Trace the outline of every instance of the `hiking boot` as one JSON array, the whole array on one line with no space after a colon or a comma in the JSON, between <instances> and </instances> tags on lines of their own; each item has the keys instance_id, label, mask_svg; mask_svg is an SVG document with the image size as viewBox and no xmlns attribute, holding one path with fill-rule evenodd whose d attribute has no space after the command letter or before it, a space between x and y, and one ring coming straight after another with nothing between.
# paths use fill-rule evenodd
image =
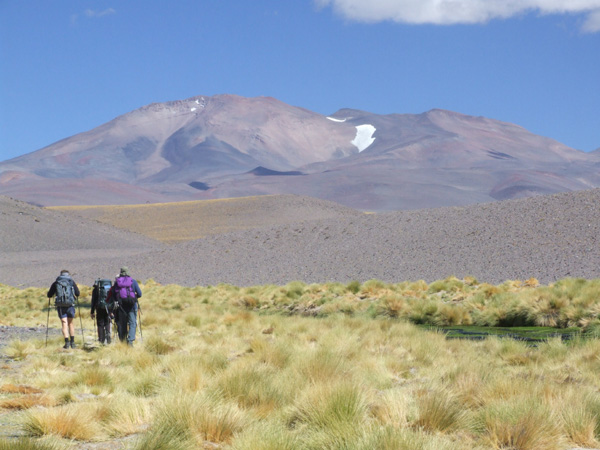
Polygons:
<instances>
[{"instance_id":1,"label":"hiking boot","mask_svg":"<svg viewBox=\"0 0 600 450\"><path fill-rule=\"evenodd\" d=\"M70 343L65 343L63 347L61 348L65 349L69 349L70 347Z\"/></svg>"},{"instance_id":2,"label":"hiking boot","mask_svg":"<svg viewBox=\"0 0 600 450\"><path fill-rule=\"evenodd\" d=\"M70 343L70 348L73 349L77 348L76 347L76 344L73 342Z\"/></svg>"}]
</instances>

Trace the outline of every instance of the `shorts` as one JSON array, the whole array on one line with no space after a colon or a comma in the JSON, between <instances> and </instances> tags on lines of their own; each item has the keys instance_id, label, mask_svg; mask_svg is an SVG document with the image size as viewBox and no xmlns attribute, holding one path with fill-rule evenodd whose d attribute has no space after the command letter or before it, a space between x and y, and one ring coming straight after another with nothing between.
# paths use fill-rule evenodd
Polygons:
<instances>
[{"instance_id":1,"label":"shorts","mask_svg":"<svg viewBox=\"0 0 600 450\"><path fill-rule=\"evenodd\" d=\"M75 316L75 310L74 306L69 306L71 307L57 307L57 311L59 318L63 319L64 318L74 318Z\"/></svg>"}]
</instances>

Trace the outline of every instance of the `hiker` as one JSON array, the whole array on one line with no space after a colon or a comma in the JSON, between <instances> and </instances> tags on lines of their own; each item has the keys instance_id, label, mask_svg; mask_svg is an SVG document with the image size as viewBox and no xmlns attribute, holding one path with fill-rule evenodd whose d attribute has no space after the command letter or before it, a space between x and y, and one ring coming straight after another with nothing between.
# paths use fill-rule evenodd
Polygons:
<instances>
[{"instance_id":1,"label":"hiker","mask_svg":"<svg viewBox=\"0 0 600 450\"><path fill-rule=\"evenodd\" d=\"M136 280L130 277L128 267L121 267L119 276L115 280L109 294L109 299L114 302L118 334L121 342L127 341L128 346L132 346L135 339L137 322L136 317L138 309L138 303L137 299L142 296L141 290Z\"/></svg>"},{"instance_id":2,"label":"hiker","mask_svg":"<svg viewBox=\"0 0 600 450\"><path fill-rule=\"evenodd\" d=\"M69 271L62 269L58 278L53 282L47 294L49 299L55 296L55 305L57 312L62 324L62 332L65 342L63 348L66 349L70 348L74 349L76 346L74 342L75 330L73 320L75 316L75 303L80 294L79 288L70 275Z\"/></svg>"},{"instance_id":3,"label":"hiker","mask_svg":"<svg viewBox=\"0 0 600 450\"><path fill-rule=\"evenodd\" d=\"M107 279L96 279L93 287L91 305L91 316L92 320L96 319L98 330L98 339L101 345L111 344L111 326L114 316L113 312L114 306L113 302L109 298L109 292L112 286L111 280Z\"/></svg>"}]
</instances>

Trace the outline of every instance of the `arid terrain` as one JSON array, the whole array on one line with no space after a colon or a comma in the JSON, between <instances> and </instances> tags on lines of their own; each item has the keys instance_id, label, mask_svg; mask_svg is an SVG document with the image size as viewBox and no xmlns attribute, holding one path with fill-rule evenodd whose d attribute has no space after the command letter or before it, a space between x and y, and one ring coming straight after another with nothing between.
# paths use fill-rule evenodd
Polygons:
<instances>
[{"instance_id":1,"label":"arid terrain","mask_svg":"<svg viewBox=\"0 0 600 450\"><path fill-rule=\"evenodd\" d=\"M48 286L62 268L71 270L79 284L91 285L96 277L113 277L121 266L127 265L135 277L143 281L152 279L160 283L189 286L225 283L237 285L282 284L292 281L317 282L379 279L386 282L423 279L428 282L452 276L474 276L482 282L500 283L508 279L536 278L544 284L565 277L600 278L600 189L466 206L377 214L367 214L326 201L292 195L252 197L242 199L112 207L45 209L5 197L0 199L0 283L16 286Z\"/></svg>"}]
</instances>

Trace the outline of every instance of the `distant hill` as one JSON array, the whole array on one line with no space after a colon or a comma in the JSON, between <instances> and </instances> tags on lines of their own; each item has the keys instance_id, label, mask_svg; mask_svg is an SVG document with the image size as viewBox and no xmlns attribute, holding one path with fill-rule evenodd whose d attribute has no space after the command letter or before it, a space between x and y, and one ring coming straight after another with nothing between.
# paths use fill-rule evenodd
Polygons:
<instances>
[{"instance_id":1,"label":"distant hill","mask_svg":"<svg viewBox=\"0 0 600 450\"><path fill-rule=\"evenodd\" d=\"M189 286L227 283L236 285L281 284L296 280L308 283L363 281L377 279L387 282L423 280L430 282L452 276L475 276L480 282L499 283L509 279L525 280L534 277L544 284L567 277L600 278L600 189L590 190L473 205L375 214L366 214L321 200L289 195L175 204L135 205L117 207L46 209L0 196L0 284L48 287L62 268L70 269L79 283L90 286L96 277L113 277L122 265L128 266L135 277L142 281L152 278L159 283ZM147 236L173 243L166 245Z\"/></svg>"},{"instance_id":2,"label":"distant hill","mask_svg":"<svg viewBox=\"0 0 600 450\"><path fill-rule=\"evenodd\" d=\"M0 193L39 205L101 205L167 202L277 194L303 195L333 201L356 209L379 211L462 205L600 187L600 154L580 152L548 138L535 135L514 124L442 110L433 110L420 114L378 114L352 109L341 109L329 117L267 97L247 98L231 95L217 95L149 105L123 115L101 126L65 139L34 152L0 163Z\"/></svg>"}]
</instances>

